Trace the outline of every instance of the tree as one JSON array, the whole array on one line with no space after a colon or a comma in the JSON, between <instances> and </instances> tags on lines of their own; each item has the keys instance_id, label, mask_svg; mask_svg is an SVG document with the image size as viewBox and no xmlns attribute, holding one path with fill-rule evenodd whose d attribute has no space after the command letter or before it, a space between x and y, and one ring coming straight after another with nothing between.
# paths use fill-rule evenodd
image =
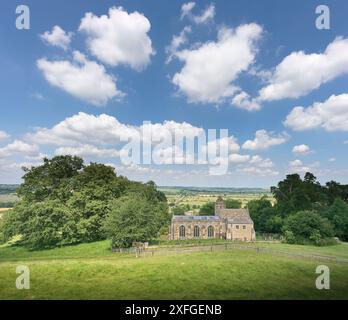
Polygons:
<instances>
[{"instance_id":1,"label":"tree","mask_svg":"<svg viewBox=\"0 0 348 320\"><path fill-rule=\"evenodd\" d=\"M344 241L348 241L348 204L346 203L342 200L338 198L334 201L334 202L327 210L323 212L323 216L327 218L332 224L334 226L334 230L335 236L339 238Z\"/></svg>"},{"instance_id":2,"label":"tree","mask_svg":"<svg viewBox=\"0 0 348 320\"><path fill-rule=\"evenodd\" d=\"M231 209L237 209L241 208L242 204L242 202L238 200L230 198L226 199L225 202L226 208Z\"/></svg>"},{"instance_id":3,"label":"tree","mask_svg":"<svg viewBox=\"0 0 348 320\"><path fill-rule=\"evenodd\" d=\"M185 213L187 210L186 206L178 205L180 206L177 206L172 209L172 213L175 215L185 215Z\"/></svg>"},{"instance_id":4,"label":"tree","mask_svg":"<svg viewBox=\"0 0 348 320\"><path fill-rule=\"evenodd\" d=\"M49 160L45 157L43 165L30 168L32 169L24 168L23 169L25 173L23 177L24 182L17 190L19 197L25 200L32 201L42 201L50 197L55 198L60 198L63 202L72 190L68 186L70 179L78 174L78 172L84 167L82 158L71 156L57 156Z\"/></svg>"},{"instance_id":5,"label":"tree","mask_svg":"<svg viewBox=\"0 0 348 320\"><path fill-rule=\"evenodd\" d=\"M284 217L302 210L312 210L316 204L325 204L327 200L324 190L312 173L307 172L304 177L303 181L298 174L293 174L287 175L285 179L279 182L277 187L272 187L271 191L277 201L277 211Z\"/></svg>"},{"instance_id":6,"label":"tree","mask_svg":"<svg viewBox=\"0 0 348 320\"><path fill-rule=\"evenodd\" d=\"M332 226L328 220L322 217L314 211L300 211L300 212L293 214L286 218L285 223L283 227L283 231L285 235L290 234L294 237L296 243L304 243L305 241L314 240L319 241L319 236L321 240L322 239L328 238L333 236L333 230Z\"/></svg>"},{"instance_id":7,"label":"tree","mask_svg":"<svg viewBox=\"0 0 348 320\"><path fill-rule=\"evenodd\" d=\"M260 199L256 200L252 200L248 202L247 207L249 211L251 217L254 223L255 230L258 232L268 232L267 228L266 227L267 220L273 215L275 215L275 212L272 206L272 204L270 200L265 196L264 196Z\"/></svg>"},{"instance_id":8,"label":"tree","mask_svg":"<svg viewBox=\"0 0 348 320\"><path fill-rule=\"evenodd\" d=\"M215 203L213 202L208 202L204 204L200 207L199 215L202 216L211 216L215 215Z\"/></svg>"},{"instance_id":9,"label":"tree","mask_svg":"<svg viewBox=\"0 0 348 320\"><path fill-rule=\"evenodd\" d=\"M110 203L123 196L140 197L150 202L158 204L162 209L162 214L157 216L158 222L162 224L169 221L166 196L158 190L153 182L143 184L138 182L130 181L124 177L116 175L114 168L102 164L92 163L86 166L81 158L69 156L59 156L51 159L45 159L43 165L29 169L25 169L24 182L18 189L20 200L12 211L5 219L3 228L5 236L9 236L18 234L22 236L22 243L32 248L38 249L70 244L95 241L105 239L106 235L103 229L103 223L110 210Z\"/></svg>"},{"instance_id":10,"label":"tree","mask_svg":"<svg viewBox=\"0 0 348 320\"><path fill-rule=\"evenodd\" d=\"M128 195L114 201L110 205L110 212L104 223L104 229L107 236L111 238L113 248L126 248L131 246L133 242L146 242L157 236L164 222L163 217L163 204L155 203L150 200L140 196Z\"/></svg>"},{"instance_id":11,"label":"tree","mask_svg":"<svg viewBox=\"0 0 348 320\"><path fill-rule=\"evenodd\" d=\"M8 239L15 235L20 234L21 236L21 243L32 249L43 249L52 247L60 244L62 237L62 231L66 218L67 207L58 200L49 200L44 202L35 202L33 203L22 201L16 205L15 209L5 218L4 227L4 232L7 239Z\"/></svg>"},{"instance_id":12,"label":"tree","mask_svg":"<svg viewBox=\"0 0 348 320\"><path fill-rule=\"evenodd\" d=\"M341 184L334 181L331 181L326 183L325 191L327 195L329 203L330 204L332 204L338 197L347 203L348 203L348 185L341 185Z\"/></svg>"}]
</instances>

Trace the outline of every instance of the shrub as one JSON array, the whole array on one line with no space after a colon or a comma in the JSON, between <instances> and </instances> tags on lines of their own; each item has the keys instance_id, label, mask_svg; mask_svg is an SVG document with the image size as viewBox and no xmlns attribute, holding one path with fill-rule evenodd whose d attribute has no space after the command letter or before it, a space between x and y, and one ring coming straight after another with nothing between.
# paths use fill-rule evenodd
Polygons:
<instances>
[{"instance_id":1,"label":"shrub","mask_svg":"<svg viewBox=\"0 0 348 320\"><path fill-rule=\"evenodd\" d=\"M331 225L327 219L323 218L318 214L314 211L300 211L300 212L290 215L285 221L283 228L284 233L287 243L293 243L304 244L310 242L318 245L322 239L329 238L333 236L333 230Z\"/></svg>"}]
</instances>

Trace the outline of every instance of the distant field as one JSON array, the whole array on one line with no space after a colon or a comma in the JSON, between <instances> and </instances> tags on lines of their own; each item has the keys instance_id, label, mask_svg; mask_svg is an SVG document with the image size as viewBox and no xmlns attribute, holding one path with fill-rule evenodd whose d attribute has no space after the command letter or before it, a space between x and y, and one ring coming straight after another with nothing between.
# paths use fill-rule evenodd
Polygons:
<instances>
[{"instance_id":1,"label":"distant field","mask_svg":"<svg viewBox=\"0 0 348 320\"><path fill-rule=\"evenodd\" d=\"M31 252L23 248L0 247L0 299L348 299L348 264L301 258L282 256L251 250L232 250L220 252L208 252L137 258L131 254L110 253L108 240L102 242L42 251ZM279 244L261 244L264 246L290 252L346 257L348 256L348 245L342 244L331 247L320 248L308 246L295 246ZM331 273L331 290L319 290L315 288L316 268L320 263L329 266ZM19 290L15 289L16 267L20 264L30 267L31 290Z\"/></svg>"},{"instance_id":2,"label":"distant field","mask_svg":"<svg viewBox=\"0 0 348 320\"><path fill-rule=\"evenodd\" d=\"M176 194L166 194L169 203L173 203L177 205L190 205L190 207L194 206L199 207L208 202L215 202L218 197L221 196L226 199L226 198L230 198L238 200L242 202L242 206L245 207L249 201L259 199L263 196L267 196L273 203L275 201L271 193L263 193L215 193L217 194L211 193L206 194L202 193L191 193L184 195L180 193Z\"/></svg>"}]
</instances>

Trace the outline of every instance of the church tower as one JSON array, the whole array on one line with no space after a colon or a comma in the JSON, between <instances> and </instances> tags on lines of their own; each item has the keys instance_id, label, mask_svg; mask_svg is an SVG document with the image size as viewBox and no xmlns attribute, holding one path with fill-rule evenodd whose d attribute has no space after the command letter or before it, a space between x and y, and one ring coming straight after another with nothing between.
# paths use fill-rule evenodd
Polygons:
<instances>
[{"instance_id":1,"label":"church tower","mask_svg":"<svg viewBox=\"0 0 348 320\"><path fill-rule=\"evenodd\" d=\"M219 215L220 211L221 210L226 208L225 205L225 204L224 200L220 197L219 197L216 202L215 205L215 215Z\"/></svg>"}]
</instances>

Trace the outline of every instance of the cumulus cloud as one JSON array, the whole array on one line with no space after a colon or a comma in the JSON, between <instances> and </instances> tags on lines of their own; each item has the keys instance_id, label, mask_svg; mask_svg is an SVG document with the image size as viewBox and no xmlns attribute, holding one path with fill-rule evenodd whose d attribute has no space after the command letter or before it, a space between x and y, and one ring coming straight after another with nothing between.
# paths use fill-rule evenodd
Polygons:
<instances>
[{"instance_id":1,"label":"cumulus cloud","mask_svg":"<svg viewBox=\"0 0 348 320\"><path fill-rule=\"evenodd\" d=\"M341 75L348 73L348 39L339 37L328 45L324 53L317 53L307 54L302 51L294 52L284 58L282 62L276 67L274 72L270 78L269 84L260 90L259 95L259 100L278 100L286 98L297 98L305 95L318 88L323 84L328 82Z\"/></svg>"},{"instance_id":2,"label":"cumulus cloud","mask_svg":"<svg viewBox=\"0 0 348 320\"><path fill-rule=\"evenodd\" d=\"M296 131L301 131L316 128L323 128L327 131L348 131L348 94L337 95L332 95L330 98L323 102L316 102L311 106L305 108L301 106L296 107L289 113L284 122L284 125Z\"/></svg>"},{"instance_id":3,"label":"cumulus cloud","mask_svg":"<svg viewBox=\"0 0 348 320\"><path fill-rule=\"evenodd\" d=\"M0 149L0 157L8 157L13 155L14 154L19 154L33 156L37 155L39 151L38 146L34 144L30 144L22 141L20 140L14 140L13 142Z\"/></svg>"},{"instance_id":4,"label":"cumulus cloud","mask_svg":"<svg viewBox=\"0 0 348 320\"><path fill-rule=\"evenodd\" d=\"M180 47L188 41L187 34L190 33L191 33L192 29L190 26L186 26L181 32L179 35L174 35L170 44L170 45L165 48L166 53L168 57L167 58L166 63L172 62L171 61L177 52Z\"/></svg>"},{"instance_id":5,"label":"cumulus cloud","mask_svg":"<svg viewBox=\"0 0 348 320\"><path fill-rule=\"evenodd\" d=\"M258 130L255 135L255 139L253 140L248 140L244 143L242 147L243 149L252 150L266 150L271 147L274 146L282 144L288 141L289 137L287 133L283 133L278 135L276 135L272 132L268 132L265 130Z\"/></svg>"},{"instance_id":6,"label":"cumulus cloud","mask_svg":"<svg viewBox=\"0 0 348 320\"><path fill-rule=\"evenodd\" d=\"M260 168L270 168L274 167L274 165L273 161L269 158L267 158L265 159L258 155L256 155L251 158L250 163L251 164L255 165Z\"/></svg>"},{"instance_id":7,"label":"cumulus cloud","mask_svg":"<svg viewBox=\"0 0 348 320\"><path fill-rule=\"evenodd\" d=\"M290 161L289 164L289 172L303 173L307 172L311 172L315 169L319 167L319 162L315 162L315 163L309 165L305 165L301 160L297 159L296 160Z\"/></svg>"},{"instance_id":8,"label":"cumulus cloud","mask_svg":"<svg viewBox=\"0 0 348 320\"><path fill-rule=\"evenodd\" d=\"M47 81L52 85L57 87L63 90L77 98L97 106L105 105L110 99L124 97L123 93L116 88L116 78L108 74L103 66L95 62L88 60L84 55L77 51L73 52L73 62L66 60L50 61L44 58L37 60L37 66L42 72Z\"/></svg>"},{"instance_id":9,"label":"cumulus cloud","mask_svg":"<svg viewBox=\"0 0 348 320\"><path fill-rule=\"evenodd\" d=\"M5 131L1 131L0 129L0 140L4 140L8 138L9 138L9 136Z\"/></svg>"},{"instance_id":10,"label":"cumulus cloud","mask_svg":"<svg viewBox=\"0 0 348 320\"><path fill-rule=\"evenodd\" d=\"M87 157L99 157L103 158L110 157L118 157L120 153L116 150L112 149L99 148L95 146L87 144L86 144L75 147L61 147L57 149L56 148L55 154L58 155L65 155L67 154L76 156Z\"/></svg>"},{"instance_id":11,"label":"cumulus cloud","mask_svg":"<svg viewBox=\"0 0 348 320\"><path fill-rule=\"evenodd\" d=\"M232 104L242 109L248 110L249 111L258 110L262 107L261 106L258 101L255 100L257 99L251 99L249 95L246 92L242 91L241 92L235 95L232 100Z\"/></svg>"},{"instance_id":12,"label":"cumulus cloud","mask_svg":"<svg viewBox=\"0 0 348 320\"><path fill-rule=\"evenodd\" d=\"M145 123L140 126L133 126L119 122L115 117L109 115L103 114L96 116L81 112L73 116L67 118L51 128L37 128L34 133L28 133L25 138L38 144L46 145L67 146L73 147L85 144L110 145L115 145L121 142L126 142L130 139L137 139L140 135L146 131L155 132L157 138L163 137L169 132L173 133L178 138L199 136L205 130L194 126L186 122L179 123L174 121L165 121L162 123ZM144 134L144 139L152 139L149 137Z\"/></svg>"},{"instance_id":13,"label":"cumulus cloud","mask_svg":"<svg viewBox=\"0 0 348 320\"><path fill-rule=\"evenodd\" d=\"M87 36L87 45L91 53L101 61L111 66L124 65L128 65L137 70L145 68L150 62L151 56L155 54L150 37L148 36L151 26L150 21L141 13L137 12L129 13L121 7L111 7L109 11L108 15L97 16L92 13L86 13L79 27L79 31L84 32Z\"/></svg>"},{"instance_id":14,"label":"cumulus cloud","mask_svg":"<svg viewBox=\"0 0 348 320\"><path fill-rule=\"evenodd\" d=\"M187 49L176 52L176 57L184 63L183 68L173 76L172 80L173 84L177 86L180 92L187 96L188 102L193 103L219 103L234 96L239 89L233 84L241 72L246 71L254 61L257 50L255 45L262 33L262 28L258 24L252 23L239 26L235 30L225 27L219 28L217 41L213 41L207 42L193 49Z\"/></svg>"},{"instance_id":15,"label":"cumulus cloud","mask_svg":"<svg viewBox=\"0 0 348 320\"><path fill-rule=\"evenodd\" d=\"M181 8L181 20L182 18L187 17L195 23L198 24L203 24L208 23L208 22L213 20L215 16L215 6L214 4L210 4L207 8L202 11L200 15L194 15L192 12L195 6L195 2L187 2L189 3L184 3Z\"/></svg>"},{"instance_id":16,"label":"cumulus cloud","mask_svg":"<svg viewBox=\"0 0 348 320\"><path fill-rule=\"evenodd\" d=\"M237 171L243 173L251 175L264 176L274 176L279 175L279 172L273 167L275 166L273 162L269 157L265 159L258 155L255 155L249 160L248 165L243 166L238 168Z\"/></svg>"},{"instance_id":17,"label":"cumulus cloud","mask_svg":"<svg viewBox=\"0 0 348 320\"><path fill-rule=\"evenodd\" d=\"M304 144L300 144L302 145L297 145L293 147L292 152L299 155L305 155L310 153L311 152L310 147Z\"/></svg>"},{"instance_id":18,"label":"cumulus cloud","mask_svg":"<svg viewBox=\"0 0 348 320\"><path fill-rule=\"evenodd\" d=\"M62 28L56 25L57 26L54 26L51 32L47 31L39 37L46 43L50 45L62 48L63 50L67 50L70 44L73 33L69 32L69 33L65 32Z\"/></svg>"},{"instance_id":19,"label":"cumulus cloud","mask_svg":"<svg viewBox=\"0 0 348 320\"><path fill-rule=\"evenodd\" d=\"M250 160L250 156L248 155L235 154L231 154L229 157L229 161L232 163L239 164L248 162Z\"/></svg>"}]
</instances>

